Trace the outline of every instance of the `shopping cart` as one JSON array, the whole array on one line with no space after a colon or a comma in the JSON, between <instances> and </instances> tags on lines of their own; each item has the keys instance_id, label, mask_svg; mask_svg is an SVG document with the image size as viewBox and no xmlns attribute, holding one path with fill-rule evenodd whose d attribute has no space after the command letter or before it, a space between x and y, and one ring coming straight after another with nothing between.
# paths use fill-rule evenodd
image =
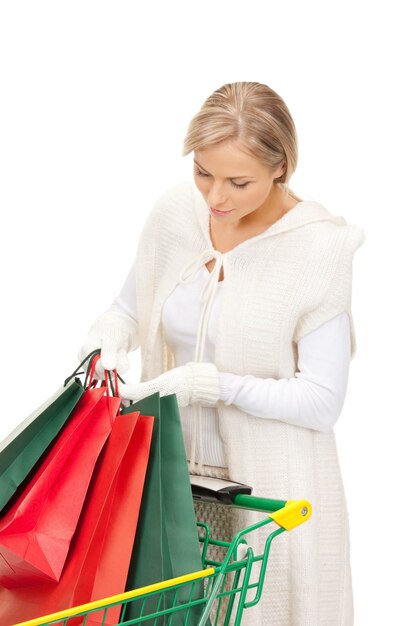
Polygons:
<instances>
[{"instance_id":1,"label":"shopping cart","mask_svg":"<svg viewBox=\"0 0 417 626\"><path fill-rule=\"evenodd\" d=\"M261 498L241 493L233 496L232 506L267 513L266 517L237 533L230 542L211 537L209 525L198 523L202 554L203 569L180 577L164 581L47 616L20 623L14 626L80 626L116 624L122 625L169 626L202 626L206 625L216 626L241 623L243 611L256 605L261 597L270 548L275 537L307 521L311 514L311 504L304 500L284 501ZM261 553L255 554L247 540L248 535L271 523L276 524L266 538ZM224 552L224 560L215 560L210 555L211 550ZM129 619L129 608L135 602L135 614L140 616ZM110 613L118 610L118 621L109 620Z\"/></svg>"}]
</instances>

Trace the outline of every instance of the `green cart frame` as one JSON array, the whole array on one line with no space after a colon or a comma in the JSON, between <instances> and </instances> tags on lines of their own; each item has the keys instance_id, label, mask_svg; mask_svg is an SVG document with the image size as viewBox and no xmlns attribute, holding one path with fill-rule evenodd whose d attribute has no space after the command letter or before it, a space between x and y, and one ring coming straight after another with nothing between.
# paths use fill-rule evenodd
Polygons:
<instances>
[{"instance_id":1,"label":"green cart frame","mask_svg":"<svg viewBox=\"0 0 417 626\"><path fill-rule=\"evenodd\" d=\"M286 501L267 499L238 493L234 498L232 506L268 513L267 517L237 533L231 542L211 538L209 525L198 523L202 554L203 570L127 592L50 615L21 623L14 626L83 626L108 624L108 612L116 606L119 614L118 625L123 626L143 625L148 626L201 626L208 625L215 626L240 625L244 609L249 609L258 603L261 597L270 548L275 537L309 520L312 510L310 503L304 500ZM244 537L273 522L279 527L274 526L267 537L261 554L256 555ZM130 603L140 603L140 616L130 620L126 616ZM211 549L223 551L225 555L222 561L210 558Z\"/></svg>"}]
</instances>

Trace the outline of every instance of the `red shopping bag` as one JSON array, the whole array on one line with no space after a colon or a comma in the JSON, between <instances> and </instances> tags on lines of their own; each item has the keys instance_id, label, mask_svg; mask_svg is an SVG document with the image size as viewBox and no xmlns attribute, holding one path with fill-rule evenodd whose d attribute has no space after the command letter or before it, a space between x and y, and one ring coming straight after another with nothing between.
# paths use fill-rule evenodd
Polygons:
<instances>
[{"instance_id":1,"label":"red shopping bag","mask_svg":"<svg viewBox=\"0 0 417 626\"><path fill-rule=\"evenodd\" d=\"M0 624L9 625L51 613L124 591L137 523L152 435L153 417L139 416L139 412L117 416L110 436L96 466L76 532L73 538L61 578L58 583L47 582L40 585L11 589L0 589ZM118 624L118 607L107 612L105 619L101 614L98 623L107 626ZM120 400L109 397L109 401L118 405ZM74 619L67 622L72 626L79 621Z\"/></svg>"},{"instance_id":2,"label":"red shopping bag","mask_svg":"<svg viewBox=\"0 0 417 626\"><path fill-rule=\"evenodd\" d=\"M76 405L66 425L36 472L18 498L0 521L0 585L11 587L40 583L46 580L58 581L67 556L70 543L76 528L91 477L100 452L110 433L112 424L120 403L110 403L104 387L87 390Z\"/></svg>"},{"instance_id":3,"label":"red shopping bag","mask_svg":"<svg viewBox=\"0 0 417 626\"><path fill-rule=\"evenodd\" d=\"M96 559L97 567L92 578L93 585L89 595L85 584L87 576L78 586L77 592L73 599L74 605L82 604L88 596L91 601L100 599L124 592L138 520L140 506L150 451L154 418L149 416L139 416L139 413L132 413L136 417L136 423L129 446L123 458L123 464L113 485L113 493L109 496L111 500L97 530L97 536L102 538L100 551L95 541L91 546L85 560L85 567ZM92 614L89 618L89 626L113 626L119 623L120 606L107 609L105 621L102 614ZM126 508L136 503L138 513L129 516ZM74 622L70 622L69 626L75 626ZM139 494L141 500L137 502ZM123 529L123 537L120 536Z\"/></svg>"}]
</instances>

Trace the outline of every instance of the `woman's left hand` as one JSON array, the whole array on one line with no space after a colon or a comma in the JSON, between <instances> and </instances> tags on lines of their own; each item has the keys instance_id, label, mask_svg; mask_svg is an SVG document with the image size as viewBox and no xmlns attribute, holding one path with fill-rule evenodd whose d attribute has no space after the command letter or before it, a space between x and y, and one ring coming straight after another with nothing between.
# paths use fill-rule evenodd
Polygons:
<instances>
[{"instance_id":1,"label":"woman's left hand","mask_svg":"<svg viewBox=\"0 0 417 626\"><path fill-rule=\"evenodd\" d=\"M124 400L137 401L158 392L163 396L176 393L179 407L183 407L196 402L203 402L210 405L215 405L219 398L219 377L217 367L212 363L189 362L185 365L174 368L149 381L136 384L128 384L119 383L119 395Z\"/></svg>"}]
</instances>

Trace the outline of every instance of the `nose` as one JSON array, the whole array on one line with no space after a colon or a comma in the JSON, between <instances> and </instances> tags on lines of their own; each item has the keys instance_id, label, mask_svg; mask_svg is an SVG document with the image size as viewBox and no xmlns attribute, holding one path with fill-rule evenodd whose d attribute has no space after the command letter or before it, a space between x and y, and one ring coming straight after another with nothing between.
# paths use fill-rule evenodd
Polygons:
<instances>
[{"instance_id":1,"label":"nose","mask_svg":"<svg viewBox=\"0 0 417 626\"><path fill-rule=\"evenodd\" d=\"M226 202L227 198L225 193L221 184L211 183L207 196L208 203L212 207L216 207L220 206Z\"/></svg>"}]
</instances>

